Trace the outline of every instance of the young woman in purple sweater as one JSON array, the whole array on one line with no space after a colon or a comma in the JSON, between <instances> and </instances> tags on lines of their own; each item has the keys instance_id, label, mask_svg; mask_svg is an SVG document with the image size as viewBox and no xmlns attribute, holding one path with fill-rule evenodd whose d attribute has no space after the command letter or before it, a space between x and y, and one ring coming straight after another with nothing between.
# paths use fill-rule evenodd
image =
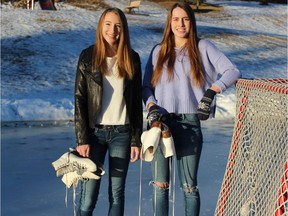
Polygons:
<instances>
[{"instance_id":1,"label":"young woman in purple sweater","mask_svg":"<svg viewBox=\"0 0 288 216\"><path fill-rule=\"evenodd\" d=\"M153 48L147 63L144 75L142 97L148 111L148 125L150 128L154 121L161 121L169 127L174 141L180 185L184 195L185 213L186 216L195 216L200 214L200 199L197 180L197 174L203 141L201 129L200 120L205 120L215 115L215 95L222 92L235 83L237 79L241 77L241 73L231 61L219 50L210 41L198 38L197 34L195 17L192 9L187 3L175 3L168 13L167 19L162 42ZM167 216L169 207L168 196L171 161L171 157L165 158L160 148L157 148L152 161L152 169L154 192L154 198L153 207L155 216Z\"/></svg>"}]
</instances>

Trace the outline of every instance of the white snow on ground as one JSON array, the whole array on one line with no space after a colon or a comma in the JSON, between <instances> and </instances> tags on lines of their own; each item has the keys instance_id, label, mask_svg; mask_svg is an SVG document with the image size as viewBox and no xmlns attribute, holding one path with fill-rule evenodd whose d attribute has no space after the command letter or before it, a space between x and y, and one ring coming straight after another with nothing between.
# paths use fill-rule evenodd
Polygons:
<instances>
[{"instance_id":1,"label":"white snow on ground","mask_svg":"<svg viewBox=\"0 0 288 216\"><path fill-rule=\"evenodd\" d=\"M73 214L72 191L68 190L68 208L65 207L65 185L56 176L51 163L75 144L73 121L74 103L74 80L78 56L82 49L94 43L95 28L102 10L90 11L70 6L65 3L58 3L56 11L43 11L36 3L36 10L16 9L9 5L1 4L1 156L1 212L3 216L67 216ZM218 12L196 13L199 36L213 41L240 69L244 78L287 78L287 6L275 4L263 6L256 2L234 1L213 1L207 1L223 6L225 10ZM209 216L213 215L226 166L233 130L233 121L235 113L235 88L233 87L218 96L218 105L216 120L209 120L203 123L204 142L199 171L199 185L201 196L201 216ZM166 17L166 10L153 2L142 0L139 10L133 15L127 15L130 31L132 46L141 55L143 73L151 48L160 41ZM140 161L130 165L127 183L125 216L138 216L139 177ZM141 215L152 216L152 187L148 184L151 179L149 163L143 161ZM98 205L94 214L101 216L107 215L108 204L107 187L107 176L104 176ZM182 194L178 188L176 179L176 189L175 216L183 215L183 206ZM111 5L124 9L127 0L107 1Z\"/></svg>"},{"instance_id":2,"label":"white snow on ground","mask_svg":"<svg viewBox=\"0 0 288 216\"><path fill-rule=\"evenodd\" d=\"M90 11L70 6L64 3L58 3L56 11L43 11L36 6L36 10L16 9L6 5L1 5L1 121L36 120L73 120L74 102L74 80L77 61L80 51L94 42L95 28L102 10L96 11ZM212 41L237 65L243 74L243 78L262 78L287 77L287 11L285 5L271 4L267 6L262 6L255 2L231 1L214 1L225 8L222 12L196 13L199 35ZM163 28L166 18L166 9L148 1L142 1L137 15L127 15L130 30L132 46L141 56L143 74L147 59L152 47L161 40ZM235 99L234 88L230 88L227 92L218 96L218 118L230 118L234 116ZM105 1L124 10L127 1L122 0L120 1Z\"/></svg>"}]
</instances>

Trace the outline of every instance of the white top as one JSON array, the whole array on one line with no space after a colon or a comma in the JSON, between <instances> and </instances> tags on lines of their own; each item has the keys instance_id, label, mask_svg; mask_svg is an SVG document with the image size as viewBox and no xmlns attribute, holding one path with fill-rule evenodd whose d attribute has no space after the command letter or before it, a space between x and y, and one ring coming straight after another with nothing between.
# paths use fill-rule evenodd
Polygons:
<instances>
[{"instance_id":1,"label":"white top","mask_svg":"<svg viewBox=\"0 0 288 216\"><path fill-rule=\"evenodd\" d=\"M123 125L129 123L126 106L124 96L123 97L124 89L124 79L119 77L118 78L117 57L115 56L113 57L107 57L106 60L107 60L108 74L103 77L103 95L102 106L99 114L97 118L97 124L106 125Z\"/></svg>"}]
</instances>

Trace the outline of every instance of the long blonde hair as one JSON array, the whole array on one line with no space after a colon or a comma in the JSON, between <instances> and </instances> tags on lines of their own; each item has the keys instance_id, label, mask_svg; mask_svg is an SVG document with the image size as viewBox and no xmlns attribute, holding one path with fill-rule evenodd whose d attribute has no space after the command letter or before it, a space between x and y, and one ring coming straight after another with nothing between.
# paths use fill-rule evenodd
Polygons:
<instances>
[{"instance_id":1,"label":"long blonde hair","mask_svg":"<svg viewBox=\"0 0 288 216\"><path fill-rule=\"evenodd\" d=\"M98 25L96 31L96 41L93 52L93 67L100 69L102 74L107 74L107 64L106 60L107 54L107 48L108 44L104 38L103 39L102 31L105 17L107 13L112 12L119 16L120 20L121 29L118 42L117 55L119 77L124 78L122 77L128 76L129 79L132 79L133 75L133 68L132 51L130 43L130 39L127 21L125 14L121 10L117 8L109 8L104 11L100 17Z\"/></svg>"},{"instance_id":2,"label":"long blonde hair","mask_svg":"<svg viewBox=\"0 0 288 216\"><path fill-rule=\"evenodd\" d=\"M204 75L202 67L201 58L200 53L198 47L198 42L199 40L197 35L196 22L195 16L193 11L189 4L185 3L175 3L171 8L168 14L164 31L164 35L162 40L157 63L152 77L152 85L155 86L160 80L163 70L163 65L167 62L168 77L168 81L171 81L173 74L173 69L176 57L175 48L174 50L175 44L174 35L171 29L172 11L177 7L182 8L187 14L190 20L191 25L189 35L186 42L185 47L188 51L190 61L192 80L192 82L198 86L201 86L204 82Z\"/></svg>"}]
</instances>

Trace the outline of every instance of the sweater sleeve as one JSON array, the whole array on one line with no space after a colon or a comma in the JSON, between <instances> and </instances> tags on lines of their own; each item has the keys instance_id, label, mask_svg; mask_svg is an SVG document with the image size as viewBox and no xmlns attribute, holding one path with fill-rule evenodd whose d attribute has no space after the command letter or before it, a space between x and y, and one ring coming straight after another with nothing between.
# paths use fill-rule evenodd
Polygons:
<instances>
[{"instance_id":1,"label":"sweater sleeve","mask_svg":"<svg viewBox=\"0 0 288 216\"><path fill-rule=\"evenodd\" d=\"M153 65L152 60L153 56L153 52L156 46L152 49L152 50L148 59L148 60L146 64L145 71L143 79L142 95L143 101L145 105L145 108L151 102L157 104L157 102L154 96L154 88L151 83L153 72Z\"/></svg>"},{"instance_id":2,"label":"sweater sleeve","mask_svg":"<svg viewBox=\"0 0 288 216\"><path fill-rule=\"evenodd\" d=\"M213 66L218 78L218 74L220 74L220 78L216 80L213 84L220 88L222 92L235 83L237 79L241 78L241 73L237 67L225 56L223 52L222 52L213 44L210 41L206 40L201 40L200 43L200 50L205 50L205 55L204 55L207 59L203 59L203 64L205 69L207 68L209 63Z\"/></svg>"}]
</instances>

